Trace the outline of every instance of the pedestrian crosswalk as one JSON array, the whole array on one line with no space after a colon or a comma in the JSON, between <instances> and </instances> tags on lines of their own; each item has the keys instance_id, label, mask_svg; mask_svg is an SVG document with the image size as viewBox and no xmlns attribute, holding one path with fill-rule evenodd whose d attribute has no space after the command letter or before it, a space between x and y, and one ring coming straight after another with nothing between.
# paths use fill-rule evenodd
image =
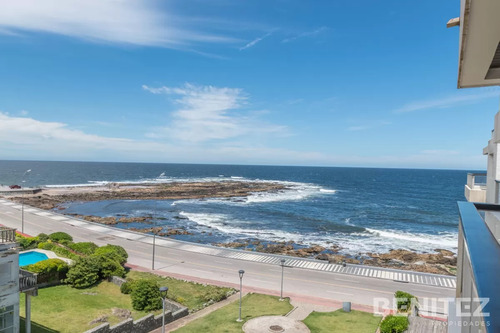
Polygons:
<instances>
[{"instance_id":1,"label":"pedestrian crosswalk","mask_svg":"<svg viewBox=\"0 0 500 333\"><path fill-rule=\"evenodd\" d=\"M161 237L156 237L155 244L161 246L172 248L179 250L205 254L215 256L232 259L243 260L264 263L272 265L280 265L281 260L285 258L285 266L297 268L359 276L397 281L398 282L419 284L456 289L456 277L417 272L396 270L378 267L348 264L344 265L312 259L283 256L216 247L208 245L197 244ZM25 206L24 213L33 214L60 222L108 235L145 243L153 244L153 236L127 230L121 229L81 220L72 217ZM0 198L0 204L14 208L19 209L16 205L9 201Z\"/></svg>"}]
</instances>

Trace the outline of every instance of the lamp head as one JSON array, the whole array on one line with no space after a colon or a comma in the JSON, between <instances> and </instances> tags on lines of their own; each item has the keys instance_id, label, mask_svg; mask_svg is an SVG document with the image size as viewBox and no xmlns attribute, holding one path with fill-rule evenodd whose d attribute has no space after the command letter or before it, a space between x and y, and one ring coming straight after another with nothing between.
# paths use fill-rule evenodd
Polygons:
<instances>
[{"instance_id":1,"label":"lamp head","mask_svg":"<svg viewBox=\"0 0 500 333\"><path fill-rule=\"evenodd\" d=\"M162 287L160 287L159 290L162 295L162 297L166 297L167 293L169 288L166 286Z\"/></svg>"},{"instance_id":2,"label":"lamp head","mask_svg":"<svg viewBox=\"0 0 500 333\"><path fill-rule=\"evenodd\" d=\"M245 272L244 270L239 270L239 277L242 278Z\"/></svg>"}]
</instances>

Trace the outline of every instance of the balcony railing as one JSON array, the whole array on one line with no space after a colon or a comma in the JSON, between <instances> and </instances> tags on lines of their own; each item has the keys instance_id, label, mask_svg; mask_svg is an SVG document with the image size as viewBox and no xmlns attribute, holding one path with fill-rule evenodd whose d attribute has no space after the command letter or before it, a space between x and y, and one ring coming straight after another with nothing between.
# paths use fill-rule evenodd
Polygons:
<instances>
[{"instance_id":1,"label":"balcony railing","mask_svg":"<svg viewBox=\"0 0 500 333\"><path fill-rule=\"evenodd\" d=\"M38 289L37 288L37 274L24 270L20 269L19 272L19 291L21 292L25 292Z\"/></svg>"},{"instance_id":2,"label":"balcony railing","mask_svg":"<svg viewBox=\"0 0 500 333\"><path fill-rule=\"evenodd\" d=\"M484 187L486 186L487 177L487 173L468 173L467 178L467 183L471 188Z\"/></svg>"},{"instance_id":3,"label":"balcony railing","mask_svg":"<svg viewBox=\"0 0 500 333\"><path fill-rule=\"evenodd\" d=\"M0 243L4 243L15 242L16 238L16 229L14 228L0 227Z\"/></svg>"},{"instance_id":4,"label":"balcony railing","mask_svg":"<svg viewBox=\"0 0 500 333\"><path fill-rule=\"evenodd\" d=\"M471 323L482 323L483 327L475 327L474 333L479 328L483 332L500 332L500 283L498 283L498 275L500 271L500 248L498 231L496 227L500 221L500 205L460 202L458 204L460 217L458 247L459 248L457 278L457 297L461 298L461 314L456 320ZM465 331L469 333L470 325Z\"/></svg>"},{"instance_id":5,"label":"balcony railing","mask_svg":"<svg viewBox=\"0 0 500 333\"><path fill-rule=\"evenodd\" d=\"M472 202L486 202L487 176L485 173L468 173L467 178L467 184L465 185L465 189L464 193L467 201Z\"/></svg>"}]
</instances>

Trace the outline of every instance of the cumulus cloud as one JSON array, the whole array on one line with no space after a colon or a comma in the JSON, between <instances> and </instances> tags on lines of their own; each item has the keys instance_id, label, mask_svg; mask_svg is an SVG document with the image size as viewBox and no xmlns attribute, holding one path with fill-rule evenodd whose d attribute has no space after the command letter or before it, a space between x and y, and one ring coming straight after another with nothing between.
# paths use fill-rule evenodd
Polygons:
<instances>
[{"instance_id":1,"label":"cumulus cloud","mask_svg":"<svg viewBox=\"0 0 500 333\"><path fill-rule=\"evenodd\" d=\"M0 34L17 35L28 32L38 32L58 34L93 41L140 45L146 46L181 47L200 42L234 42L234 39L223 36L207 33L188 27L182 17L158 9L158 1L148 0L42 0L0 0Z\"/></svg>"},{"instance_id":2,"label":"cumulus cloud","mask_svg":"<svg viewBox=\"0 0 500 333\"><path fill-rule=\"evenodd\" d=\"M173 139L192 142L200 142L218 139L228 139L253 134L277 134L282 135L287 132L286 126L274 125L263 122L247 113L242 113L242 106L247 102L247 97L241 89L235 88L222 88L211 86L197 86L188 83L181 87L160 87L156 88L143 85L143 89L154 94L162 94L176 96L175 103L180 107L172 115L174 120L170 125L157 128L148 135L155 138L164 137L169 137Z\"/></svg>"}]
</instances>

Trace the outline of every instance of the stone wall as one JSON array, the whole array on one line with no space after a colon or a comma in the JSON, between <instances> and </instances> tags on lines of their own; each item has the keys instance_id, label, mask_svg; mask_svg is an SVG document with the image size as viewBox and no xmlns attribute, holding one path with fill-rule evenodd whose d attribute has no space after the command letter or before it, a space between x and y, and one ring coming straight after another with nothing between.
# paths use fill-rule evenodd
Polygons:
<instances>
[{"instance_id":1,"label":"stone wall","mask_svg":"<svg viewBox=\"0 0 500 333\"><path fill-rule=\"evenodd\" d=\"M116 285L120 287L121 287L122 284L126 282L126 280L120 277L116 276L112 276L108 278L108 281L111 282Z\"/></svg>"},{"instance_id":2,"label":"stone wall","mask_svg":"<svg viewBox=\"0 0 500 333\"><path fill-rule=\"evenodd\" d=\"M111 327L109 323L105 323L96 327L83 333L146 333L161 327L162 323L162 314L155 316L152 313L146 316L135 321L131 318ZM167 311L165 314L165 325L185 316L189 313L187 308L183 307L175 312Z\"/></svg>"}]
</instances>

